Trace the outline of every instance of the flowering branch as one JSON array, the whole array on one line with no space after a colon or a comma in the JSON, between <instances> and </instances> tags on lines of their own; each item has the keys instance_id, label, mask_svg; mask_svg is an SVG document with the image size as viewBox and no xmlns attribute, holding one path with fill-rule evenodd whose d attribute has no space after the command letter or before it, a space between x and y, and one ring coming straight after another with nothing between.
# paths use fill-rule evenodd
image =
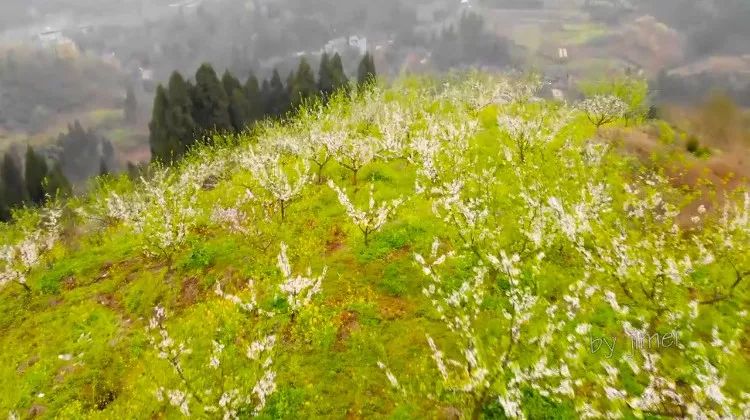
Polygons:
<instances>
[{"instance_id":1,"label":"flowering branch","mask_svg":"<svg viewBox=\"0 0 750 420\"><path fill-rule=\"evenodd\" d=\"M286 253L287 249L286 244L282 242L280 252L277 258L277 266L283 274L284 279L280 286L281 291L285 293L287 297L287 301L292 311L292 319L293 321L300 309L310 304L313 297L321 291L321 284L327 273L327 267L324 267L320 275L316 277L312 277L312 272L310 267L308 267L306 275L293 275L291 267Z\"/></svg>"},{"instance_id":2,"label":"flowering branch","mask_svg":"<svg viewBox=\"0 0 750 420\"><path fill-rule=\"evenodd\" d=\"M17 244L0 246L0 264L2 264L2 271L0 271L0 289L10 283L15 283L23 287L26 292L30 292L31 288L27 285L27 278L31 271L41 263L45 255L50 252L60 237L61 228L59 224L63 209L53 205L44 209L39 228L31 232L26 232L23 239Z\"/></svg>"},{"instance_id":3,"label":"flowering branch","mask_svg":"<svg viewBox=\"0 0 750 420\"><path fill-rule=\"evenodd\" d=\"M374 184L370 185L369 207L363 210L356 208L352 202L346 194L345 190L340 189L333 181L329 180L328 186L336 192L340 203L345 209L348 216L364 235L365 246L369 246L369 238L372 233L376 232L382 228L388 220L405 201L400 198L382 202L378 207L374 198Z\"/></svg>"}]
</instances>

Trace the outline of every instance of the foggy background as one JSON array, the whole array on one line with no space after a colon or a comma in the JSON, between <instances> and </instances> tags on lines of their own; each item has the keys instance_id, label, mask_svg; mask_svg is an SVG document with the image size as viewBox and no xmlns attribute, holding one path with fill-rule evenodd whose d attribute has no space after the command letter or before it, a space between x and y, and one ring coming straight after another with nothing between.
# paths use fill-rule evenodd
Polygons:
<instances>
[{"instance_id":1,"label":"foggy background","mask_svg":"<svg viewBox=\"0 0 750 420\"><path fill-rule=\"evenodd\" d=\"M480 68L492 71L537 71L545 78L545 94L560 99L576 98L578 83L595 76L625 74L649 80L653 101L667 115L695 115L696 121L738 111L738 136L747 138L745 107L750 106L750 5L746 0L211 0L3 0L0 4L0 150L21 157L28 144L61 163L61 169L75 185L106 167L112 171L122 170L127 164L149 161L148 125L157 84L164 84L175 69L190 79L202 62L209 62L219 75L227 69L243 80L252 72L263 81L276 69L284 78L304 56L316 72L321 53L340 53L348 77L355 77L358 62L365 52L372 53L379 76L387 79L406 73L444 72L453 69Z\"/></svg>"}]
</instances>

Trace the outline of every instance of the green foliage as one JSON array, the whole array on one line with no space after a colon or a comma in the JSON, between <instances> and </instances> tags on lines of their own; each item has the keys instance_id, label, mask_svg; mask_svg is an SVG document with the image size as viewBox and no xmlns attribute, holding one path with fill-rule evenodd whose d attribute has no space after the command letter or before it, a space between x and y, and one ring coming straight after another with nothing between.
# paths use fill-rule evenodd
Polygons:
<instances>
[{"instance_id":1,"label":"green foliage","mask_svg":"<svg viewBox=\"0 0 750 420\"><path fill-rule=\"evenodd\" d=\"M710 149L701 145L700 141L698 137L694 135L690 135L685 143L685 147L688 152L698 157L705 157L710 155Z\"/></svg>"},{"instance_id":2,"label":"green foliage","mask_svg":"<svg viewBox=\"0 0 750 420\"><path fill-rule=\"evenodd\" d=\"M71 277L74 273L71 269L66 267L67 268L61 269L51 270L47 272L39 278L38 287L43 293L50 294L57 294L60 290L61 282L67 278Z\"/></svg>"},{"instance_id":3,"label":"green foliage","mask_svg":"<svg viewBox=\"0 0 750 420\"><path fill-rule=\"evenodd\" d=\"M579 418L571 402L561 404L530 390L524 391L524 404L523 408L526 416L533 419L539 418L560 420L573 419ZM496 417L489 418L507 418L503 415Z\"/></svg>"},{"instance_id":4,"label":"green foliage","mask_svg":"<svg viewBox=\"0 0 750 420\"><path fill-rule=\"evenodd\" d=\"M264 410L263 414L258 417L261 419L294 419L304 404L306 395L303 389L291 387L284 387L272 396L268 404L268 407Z\"/></svg>"},{"instance_id":5,"label":"green foliage","mask_svg":"<svg viewBox=\"0 0 750 420\"><path fill-rule=\"evenodd\" d=\"M360 260L364 262L379 260L383 259L395 251L403 249L408 246L414 244L415 238L419 238L424 234L424 230L419 227L408 224L394 224L385 228L380 232L375 234L371 240L369 245L362 248L358 255Z\"/></svg>"},{"instance_id":6,"label":"green foliage","mask_svg":"<svg viewBox=\"0 0 750 420\"><path fill-rule=\"evenodd\" d=\"M379 285L387 294L394 296L403 296L409 291L407 283L409 278L402 267L392 264L387 266L379 283Z\"/></svg>"},{"instance_id":7,"label":"green foliage","mask_svg":"<svg viewBox=\"0 0 750 420\"><path fill-rule=\"evenodd\" d=\"M186 271L190 271L198 269L204 269L210 267L215 261L217 252L215 248L203 243L194 243L185 259L177 264L180 268Z\"/></svg>"}]
</instances>

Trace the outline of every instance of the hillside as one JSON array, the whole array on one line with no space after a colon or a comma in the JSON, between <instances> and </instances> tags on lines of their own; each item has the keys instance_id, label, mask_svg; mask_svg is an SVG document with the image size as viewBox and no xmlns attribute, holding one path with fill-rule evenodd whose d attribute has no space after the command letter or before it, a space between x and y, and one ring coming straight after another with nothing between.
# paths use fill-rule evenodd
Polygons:
<instances>
[{"instance_id":1,"label":"hillside","mask_svg":"<svg viewBox=\"0 0 750 420\"><path fill-rule=\"evenodd\" d=\"M407 79L332 98L326 106L311 106L285 125L268 122L247 133L197 148L176 167L151 167L141 180L104 178L89 195L43 209L18 212L15 223L0 228L0 401L0 414L14 418L181 418L407 418L750 417L750 363L747 283L750 279L750 197L746 191L677 188L660 168L623 153L615 140L604 140L603 129L641 123L620 99L596 95L575 106L537 99L538 81L472 73L443 79Z\"/></svg>"}]
</instances>

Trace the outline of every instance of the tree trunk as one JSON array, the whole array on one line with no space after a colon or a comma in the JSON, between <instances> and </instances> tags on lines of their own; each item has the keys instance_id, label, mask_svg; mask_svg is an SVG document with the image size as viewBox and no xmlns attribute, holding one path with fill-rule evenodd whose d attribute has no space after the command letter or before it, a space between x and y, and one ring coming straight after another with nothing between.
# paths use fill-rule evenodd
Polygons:
<instances>
[{"instance_id":1,"label":"tree trunk","mask_svg":"<svg viewBox=\"0 0 750 420\"><path fill-rule=\"evenodd\" d=\"M318 185L321 185L322 183L322 177L323 165L318 165L319 167L317 174L317 181Z\"/></svg>"}]
</instances>

